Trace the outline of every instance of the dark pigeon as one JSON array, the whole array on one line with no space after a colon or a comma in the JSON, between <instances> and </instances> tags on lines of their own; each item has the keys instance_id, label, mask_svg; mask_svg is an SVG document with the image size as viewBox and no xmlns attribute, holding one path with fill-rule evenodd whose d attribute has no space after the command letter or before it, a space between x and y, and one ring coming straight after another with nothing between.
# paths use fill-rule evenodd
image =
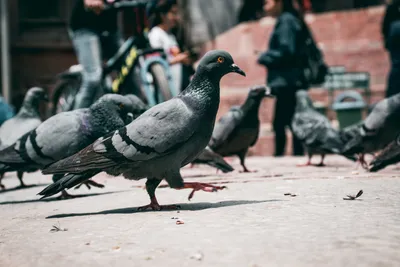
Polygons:
<instances>
[{"instance_id":1,"label":"dark pigeon","mask_svg":"<svg viewBox=\"0 0 400 267\"><path fill-rule=\"evenodd\" d=\"M110 132L126 125L127 113L134 110L132 103L129 99L124 96L113 94L103 96L89 108L80 109L72 111L59 113L43 122L35 129L22 136L16 142L0 152L0 162L5 165L5 170L24 171L34 169L41 169L54 162L74 154L87 146L100 137ZM65 191L62 197L70 197ZM62 176L54 176L53 181L58 179ZM95 183L89 183L95 186Z\"/></svg>"},{"instance_id":2,"label":"dark pigeon","mask_svg":"<svg viewBox=\"0 0 400 267\"><path fill-rule=\"evenodd\" d=\"M370 164L370 168L369 171L372 172L376 172L390 165L396 164L396 163L400 162L400 134L396 137L397 138L390 143L388 144Z\"/></svg>"},{"instance_id":3,"label":"dark pigeon","mask_svg":"<svg viewBox=\"0 0 400 267\"><path fill-rule=\"evenodd\" d=\"M220 100L220 79L228 73L235 72L245 76L244 72L235 64L230 54L222 50L209 51L203 58L189 86L176 97L151 108L127 126L101 138L75 155L55 163L42 171L46 174L60 174L69 173L68 178L62 179L44 189L40 194L46 198L66 188L70 188L81 183L86 179L85 175L89 176L96 172L105 171L109 174L115 176L122 174L126 179L138 180L147 177L146 188L151 200L149 205L139 208L141 210L148 209L159 210L165 208L177 208L177 206L160 206L155 196L155 190L164 177L171 188L180 189L191 188L190 200L195 191L201 190L209 192L213 192L225 188L201 183L190 183L184 182L180 173L180 168L192 162L206 146L211 136ZM78 178L76 174L82 175Z\"/></svg>"},{"instance_id":4,"label":"dark pigeon","mask_svg":"<svg viewBox=\"0 0 400 267\"><path fill-rule=\"evenodd\" d=\"M372 154L382 149L395 139L400 132L400 122L399 118L400 114L400 93L388 98L384 99L378 102L366 119L360 124L352 134L352 136L345 145L342 151L347 154L359 154L360 158L359 159L364 168L368 168L367 164L364 159L364 155L370 153Z\"/></svg>"},{"instance_id":5,"label":"dark pigeon","mask_svg":"<svg viewBox=\"0 0 400 267\"><path fill-rule=\"evenodd\" d=\"M328 119L314 109L312 101L306 90L300 90L296 92L296 107L294 116L292 120L291 127L293 133L303 144L308 155L308 163L298 166L307 166L311 165L311 159L313 155L317 154L321 155L321 162L316 166L324 166L324 158L326 154L341 154L344 144L340 132L334 129ZM354 155L342 155L355 162L356 158Z\"/></svg>"},{"instance_id":6,"label":"dark pigeon","mask_svg":"<svg viewBox=\"0 0 400 267\"><path fill-rule=\"evenodd\" d=\"M271 96L269 88L265 86L256 86L250 90L247 98L245 102L242 106L233 106L226 114L221 117L215 127L210 141L208 146L216 153L223 157L236 155L240 158L240 162L245 172L250 172L245 165L245 157L249 148L250 147L255 145L258 139L260 127L260 123L258 115L261 102L266 97Z\"/></svg>"},{"instance_id":7,"label":"dark pigeon","mask_svg":"<svg viewBox=\"0 0 400 267\"><path fill-rule=\"evenodd\" d=\"M207 146L198 156L192 163L193 164L206 164L215 168L216 168L224 173L232 172L235 169L230 165L218 154L212 151L210 147Z\"/></svg>"},{"instance_id":8,"label":"dark pigeon","mask_svg":"<svg viewBox=\"0 0 400 267\"><path fill-rule=\"evenodd\" d=\"M39 126L42 121L41 120L39 110L39 106L42 101L48 101L48 97L44 89L38 87L34 87L29 89L25 96L24 100L20 109L18 113L12 118L6 121L1 125L0 130L0 150L4 149L12 144L18 140L23 135ZM18 170L17 175L20 182L20 187L24 187L26 186L22 180L23 176L23 172ZM4 172L0 172L0 187L4 189L4 185L1 184L1 181L4 175ZM5 169L7 166L0 166L1 169ZM35 171L38 169L33 169L30 171Z\"/></svg>"}]
</instances>

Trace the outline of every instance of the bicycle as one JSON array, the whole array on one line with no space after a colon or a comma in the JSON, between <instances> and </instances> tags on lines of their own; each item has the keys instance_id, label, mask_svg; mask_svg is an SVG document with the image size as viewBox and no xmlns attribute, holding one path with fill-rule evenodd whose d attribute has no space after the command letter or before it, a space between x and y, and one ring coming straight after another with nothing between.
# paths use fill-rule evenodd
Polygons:
<instances>
[{"instance_id":1,"label":"bicycle","mask_svg":"<svg viewBox=\"0 0 400 267\"><path fill-rule=\"evenodd\" d=\"M172 77L167 59L167 56L163 49L157 49L151 48L147 35L147 29L142 21L143 25L138 25L138 35L129 37L119 49L116 54L105 63L103 67L103 75L101 88L98 92L96 98L106 93L119 93L124 94L135 93L139 93L141 97L150 107L162 102L170 99L178 94L178 88L174 88ZM73 65L63 72L57 75L60 82L54 90L51 109L52 115L60 112L73 110L74 101L80 87L82 76L82 65ZM117 0L110 4L105 0L105 9L141 8L145 8L150 0L131 0L121 2ZM116 78L112 81L110 75L113 71L117 71ZM126 88L130 85L136 88Z\"/></svg>"}]
</instances>

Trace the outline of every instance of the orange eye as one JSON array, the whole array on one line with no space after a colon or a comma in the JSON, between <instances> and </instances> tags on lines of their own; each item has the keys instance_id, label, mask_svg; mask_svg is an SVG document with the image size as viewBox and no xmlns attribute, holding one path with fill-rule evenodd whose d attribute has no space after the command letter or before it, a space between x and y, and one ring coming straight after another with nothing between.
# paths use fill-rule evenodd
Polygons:
<instances>
[{"instance_id":1,"label":"orange eye","mask_svg":"<svg viewBox=\"0 0 400 267\"><path fill-rule=\"evenodd\" d=\"M224 58L222 57L218 57L217 62L219 63L223 63L224 62Z\"/></svg>"},{"instance_id":2,"label":"orange eye","mask_svg":"<svg viewBox=\"0 0 400 267\"><path fill-rule=\"evenodd\" d=\"M121 103L120 105L119 103L119 107L122 108L124 107L124 104Z\"/></svg>"}]
</instances>

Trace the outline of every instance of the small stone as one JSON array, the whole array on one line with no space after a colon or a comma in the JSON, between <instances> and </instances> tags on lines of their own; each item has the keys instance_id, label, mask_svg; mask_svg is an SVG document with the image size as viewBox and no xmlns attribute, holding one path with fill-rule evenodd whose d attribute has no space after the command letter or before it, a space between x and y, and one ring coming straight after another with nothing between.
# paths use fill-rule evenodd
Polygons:
<instances>
[{"instance_id":1,"label":"small stone","mask_svg":"<svg viewBox=\"0 0 400 267\"><path fill-rule=\"evenodd\" d=\"M114 246L112 249L116 251L120 250L120 246Z\"/></svg>"},{"instance_id":2,"label":"small stone","mask_svg":"<svg viewBox=\"0 0 400 267\"><path fill-rule=\"evenodd\" d=\"M85 243L85 245L90 245L90 242L86 242L88 243Z\"/></svg>"},{"instance_id":3,"label":"small stone","mask_svg":"<svg viewBox=\"0 0 400 267\"><path fill-rule=\"evenodd\" d=\"M177 220L176 223L178 225L184 224L184 222L180 220Z\"/></svg>"}]
</instances>

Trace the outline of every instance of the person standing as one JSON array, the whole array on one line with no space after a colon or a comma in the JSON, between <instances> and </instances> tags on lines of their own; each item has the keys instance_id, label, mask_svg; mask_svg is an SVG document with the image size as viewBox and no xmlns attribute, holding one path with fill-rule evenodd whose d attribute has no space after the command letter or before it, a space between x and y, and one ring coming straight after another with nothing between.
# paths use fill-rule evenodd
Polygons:
<instances>
[{"instance_id":1,"label":"person standing","mask_svg":"<svg viewBox=\"0 0 400 267\"><path fill-rule=\"evenodd\" d=\"M385 47L389 53L391 65L387 83L386 97L389 97L400 92L400 0L393 0L391 1L387 1L387 6L382 25L382 33Z\"/></svg>"},{"instance_id":2,"label":"person standing","mask_svg":"<svg viewBox=\"0 0 400 267\"><path fill-rule=\"evenodd\" d=\"M285 129L290 126L292 118L294 114L296 103L295 94L298 89L307 89L308 85L304 76L304 58L303 47L305 46L304 27L307 27L302 17L294 6L292 0L265 0L263 9L268 15L277 18L276 24L270 38L268 51L259 54L258 63L266 67L268 71L267 83L276 97L275 112L273 122L273 127L275 134L275 151L274 156L283 156L285 151L286 141ZM303 147L299 140L293 134L293 155L300 156L304 154Z\"/></svg>"}]
</instances>

